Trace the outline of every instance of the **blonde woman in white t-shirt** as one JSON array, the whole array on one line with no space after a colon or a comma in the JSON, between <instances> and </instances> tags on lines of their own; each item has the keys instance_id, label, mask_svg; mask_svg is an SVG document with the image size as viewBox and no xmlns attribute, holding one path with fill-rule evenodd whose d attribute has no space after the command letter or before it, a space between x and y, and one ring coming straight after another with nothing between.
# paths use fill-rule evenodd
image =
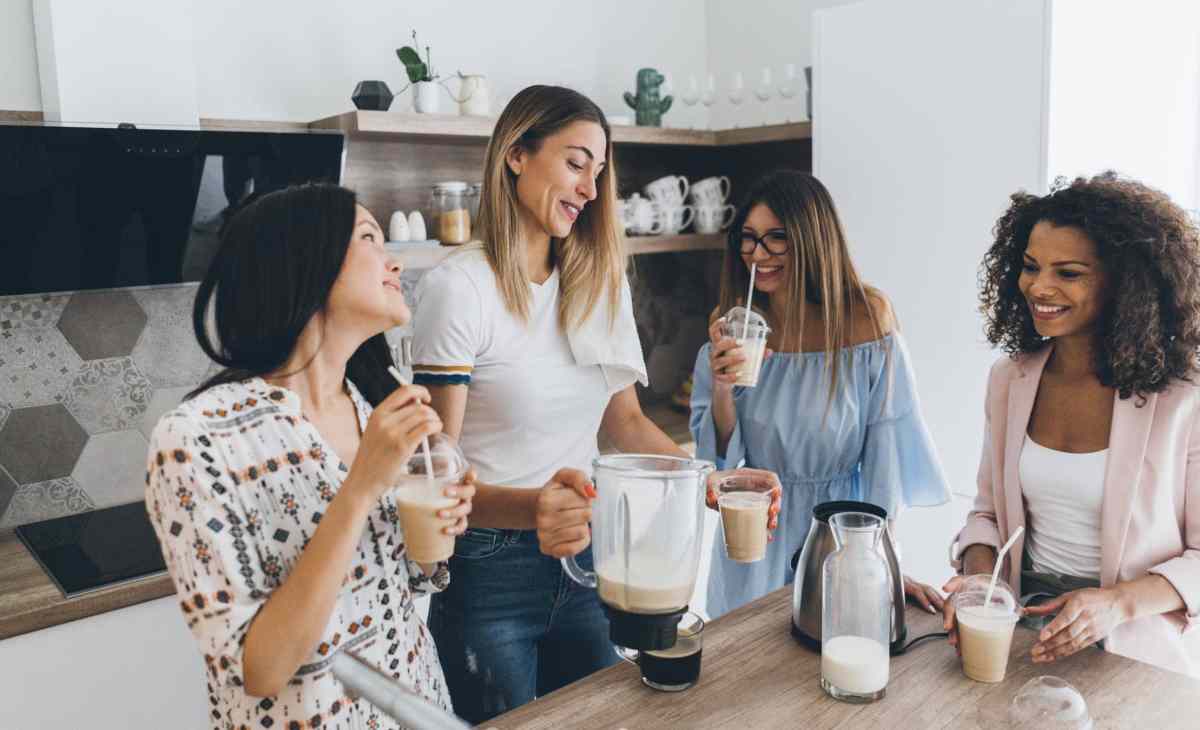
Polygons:
<instances>
[{"instance_id":1,"label":"blonde woman in white t-shirt","mask_svg":"<svg viewBox=\"0 0 1200 730\"><path fill-rule=\"evenodd\" d=\"M687 456L640 408L633 383L646 377L633 318L621 234L617 226L613 149L609 127L599 107L577 92L554 86L532 86L518 93L501 114L487 152L481 204L475 231L483 243L455 254L422 278L416 298L413 351L415 382L427 387L447 433L457 436L479 476L470 530L459 538L451 567L456 581L431 604L430 623L457 713L477 724L614 662L606 618L594 590L574 585L561 570L558 558L577 554L582 566L591 568L589 518L594 489L585 473L596 454L600 430L622 451Z\"/></svg>"}]
</instances>

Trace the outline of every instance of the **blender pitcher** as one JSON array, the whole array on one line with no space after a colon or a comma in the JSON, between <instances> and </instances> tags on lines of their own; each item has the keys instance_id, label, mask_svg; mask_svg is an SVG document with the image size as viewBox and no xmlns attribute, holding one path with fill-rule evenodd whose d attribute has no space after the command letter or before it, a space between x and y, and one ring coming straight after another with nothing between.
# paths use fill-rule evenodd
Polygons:
<instances>
[{"instance_id":1,"label":"blender pitcher","mask_svg":"<svg viewBox=\"0 0 1200 730\"><path fill-rule=\"evenodd\" d=\"M617 645L640 650L670 649L676 642L676 628L692 596L699 565L704 521L706 481L715 466L709 462L675 457L615 454L597 457L593 462L593 477L597 492L591 523L594 573L581 569L573 557L561 560L566 574L583 586L596 588L610 620L610 639Z\"/></svg>"}]
</instances>

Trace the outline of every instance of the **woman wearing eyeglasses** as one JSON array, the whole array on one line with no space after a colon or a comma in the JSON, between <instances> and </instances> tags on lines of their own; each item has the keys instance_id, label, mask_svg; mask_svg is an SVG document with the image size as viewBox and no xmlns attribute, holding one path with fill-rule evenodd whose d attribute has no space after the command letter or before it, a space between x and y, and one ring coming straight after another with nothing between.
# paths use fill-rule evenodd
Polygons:
<instances>
[{"instance_id":1,"label":"woman wearing eyeglasses","mask_svg":"<svg viewBox=\"0 0 1200 730\"><path fill-rule=\"evenodd\" d=\"M699 458L714 459L721 468L743 465L777 472L783 487L783 512L764 561L737 564L726 557L721 540L715 540L707 599L708 614L717 617L794 580L791 557L804 545L815 504L836 500L864 500L886 509L892 524L905 506L935 506L948 501L948 486L921 414L910 359L885 296L861 281L851 260L838 215L828 191L815 177L797 171L778 171L755 185L733 222L724 261L719 307L695 366L690 423ZM744 301L752 264L757 265L752 306L768 320L770 357L764 359L756 388L733 386L746 355L733 339L722 336L719 315ZM941 595L931 587L906 579L906 593L928 610L941 607Z\"/></svg>"}]
</instances>

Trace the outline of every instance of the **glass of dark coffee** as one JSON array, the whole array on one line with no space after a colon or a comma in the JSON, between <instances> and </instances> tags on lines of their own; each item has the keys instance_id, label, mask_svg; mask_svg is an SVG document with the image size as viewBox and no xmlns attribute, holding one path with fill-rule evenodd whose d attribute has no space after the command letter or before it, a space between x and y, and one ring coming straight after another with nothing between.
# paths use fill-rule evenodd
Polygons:
<instances>
[{"instance_id":1,"label":"glass of dark coffee","mask_svg":"<svg viewBox=\"0 0 1200 730\"><path fill-rule=\"evenodd\" d=\"M659 691L676 692L688 689L698 681L701 666L702 648L702 635L705 623L699 615L688 612L682 618L677 629L677 639L675 645L669 649L639 652L618 648L617 653L624 659L639 666L643 684Z\"/></svg>"}]
</instances>

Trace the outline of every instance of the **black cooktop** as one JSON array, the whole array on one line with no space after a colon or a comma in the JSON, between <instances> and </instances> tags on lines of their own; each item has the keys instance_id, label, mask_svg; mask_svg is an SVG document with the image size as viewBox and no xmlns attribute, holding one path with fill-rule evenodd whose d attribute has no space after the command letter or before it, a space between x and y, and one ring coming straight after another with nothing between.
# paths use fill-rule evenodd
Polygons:
<instances>
[{"instance_id":1,"label":"black cooktop","mask_svg":"<svg viewBox=\"0 0 1200 730\"><path fill-rule=\"evenodd\" d=\"M19 526L16 530L19 537L49 575L63 594L68 598L165 571L165 565L157 538L150 523L144 503L138 502Z\"/></svg>"}]
</instances>

